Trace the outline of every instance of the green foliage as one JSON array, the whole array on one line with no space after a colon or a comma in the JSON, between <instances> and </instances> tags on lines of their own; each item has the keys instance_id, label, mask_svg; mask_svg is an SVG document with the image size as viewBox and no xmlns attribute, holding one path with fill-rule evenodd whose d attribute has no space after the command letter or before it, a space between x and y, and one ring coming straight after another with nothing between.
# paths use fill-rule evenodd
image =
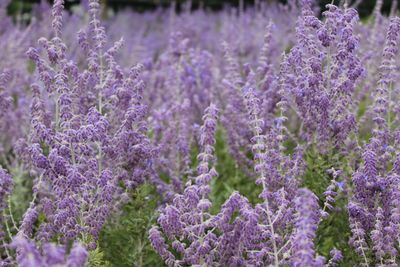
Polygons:
<instances>
[{"instance_id":1,"label":"green foliage","mask_svg":"<svg viewBox=\"0 0 400 267\"><path fill-rule=\"evenodd\" d=\"M99 245L101 250L104 255L104 259L109 262L109 266L121 267L130 266L147 266L151 267L160 266L164 266L160 257L153 250L148 239L148 232L151 226L156 223L157 209L159 197L153 185L148 184L144 184L135 191L132 196L132 200L123 207L121 213L105 226L100 236Z\"/></svg>"},{"instance_id":2,"label":"green foliage","mask_svg":"<svg viewBox=\"0 0 400 267\"><path fill-rule=\"evenodd\" d=\"M369 105L371 104L368 98L366 97L364 97L359 103L358 107L357 116L358 119L364 116L367 110L368 106Z\"/></svg>"},{"instance_id":3,"label":"green foliage","mask_svg":"<svg viewBox=\"0 0 400 267\"><path fill-rule=\"evenodd\" d=\"M36 68L36 67L35 63L31 60L29 60L27 65L27 69L30 74L33 74L35 72Z\"/></svg>"},{"instance_id":4,"label":"green foliage","mask_svg":"<svg viewBox=\"0 0 400 267\"><path fill-rule=\"evenodd\" d=\"M213 204L211 211L213 213L217 213L222 205L234 191L239 191L243 195L247 197L251 203L255 203L259 201L258 196L261 192L261 188L255 184L255 180L247 176L242 172L237 164L230 154L228 145L226 143L225 134L222 128L219 127L216 134L216 146L215 146L217 162L216 169L219 174L219 176L212 181L211 188L212 190L210 198Z\"/></svg>"},{"instance_id":5,"label":"green foliage","mask_svg":"<svg viewBox=\"0 0 400 267\"><path fill-rule=\"evenodd\" d=\"M345 198L339 197L334 205L336 208L329 212L329 217L322 221L318 228L317 235L316 244L318 253L328 258L330 250L334 247L338 249L343 252L344 260L340 266L357 266L360 261L357 255L353 249L349 246L348 241L351 236L351 232L349 226L348 216L346 206L347 206L347 202Z\"/></svg>"},{"instance_id":6,"label":"green foliage","mask_svg":"<svg viewBox=\"0 0 400 267\"><path fill-rule=\"evenodd\" d=\"M88 267L110 267L112 266L109 262L104 259L104 252L103 252L97 247L94 251L90 251L89 254L88 261L86 265Z\"/></svg>"},{"instance_id":7,"label":"green foliage","mask_svg":"<svg viewBox=\"0 0 400 267\"><path fill-rule=\"evenodd\" d=\"M361 22L364 24L373 24L374 20L374 16L370 15L371 16L366 16L362 18L361 17Z\"/></svg>"},{"instance_id":8,"label":"green foliage","mask_svg":"<svg viewBox=\"0 0 400 267\"><path fill-rule=\"evenodd\" d=\"M33 178L29 176L29 174L23 171L21 166L17 166L16 168L10 170L11 175L12 174L14 185L12 194L10 198L10 207L12 211L13 217L17 223L18 222L21 221L24 213L27 209L32 198L32 192Z\"/></svg>"},{"instance_id":9,"label":"green foliage","mask_svg":"<svg viewBox=\"0 0 400 267\"><path fill-rule=\"evenodd\" d=\"M303 177L302 182L302 186L308 188L314 192L318 197L322 197L322 195L326 188L329 186L331 178L327 172L329 169L338 167L336 163L340 160L334 154L333 156L326 154L325 155L318 153L318 150L312 147L305 153L306 171Z\"/></svg>"},{"instance_id":10,"label":"green foliage","mask_svg":"<svg viewBox=\"0 0 400 267\"><path fill-rule=\"evenodd\" d=\"M347 209L347 197L344 192L338 189L338 195L334 204L334 209L329 212L329 217L323 220L318 227L316 242L317 253L329 259L329 253L334 247L343 252L344 259L340 266L357 266L359 259L356 253L348 242L351 235ZM343 169L343 166L347 166L346 158L342 156L338 152L333 150L326 154L320 154L315 147L311 147L305 154L305 158L307 165L306 171L302 179L302 186L306 187L313 191L320 200L321 208L325 199L324 193L329 185L332 178L327 171L332 168L337 169ZM350 176L350 170L344 170L344 176Z\"/></svg>"}]
</instances>

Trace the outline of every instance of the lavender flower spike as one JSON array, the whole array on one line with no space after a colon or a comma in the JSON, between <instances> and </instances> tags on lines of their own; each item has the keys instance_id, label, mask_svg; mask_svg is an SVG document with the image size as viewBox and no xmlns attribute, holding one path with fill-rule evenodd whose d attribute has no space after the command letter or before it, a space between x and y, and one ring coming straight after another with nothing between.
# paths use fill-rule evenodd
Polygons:
<instances>
[{"instance_id":1,"label":"lavender flower spike","mask_svg":"<svg viewBox=\"0 0 400 267\"><path fill-rule=\"evenodd\" d=\"M317 201L318 199L309 189L299 189L298 194L295 200L296 212L295 232L292 241L292 249L291 266L295 267L310 266L315 266L315 250L314 241L319 221L319 206Z\"/></svg>"}]
</instances>

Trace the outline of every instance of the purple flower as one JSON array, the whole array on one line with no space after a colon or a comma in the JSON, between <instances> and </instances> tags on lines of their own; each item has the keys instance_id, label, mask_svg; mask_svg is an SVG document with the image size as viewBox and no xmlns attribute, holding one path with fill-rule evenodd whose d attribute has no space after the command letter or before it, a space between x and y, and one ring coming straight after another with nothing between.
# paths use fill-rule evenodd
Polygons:
<instances>
[{"instance_id":1,"label":"purple flower","mask_svg":"<svg viewBox=\"0 0 400 267\"><path fill-rule=\"evenodd\" d=\"M317 197L312 192L307 189L300 189L295 200L296 209L295 230L292 241L293 248L292 246L291 266L315 266L315 250L314 241L319 220Z\"/></svg>"},{"instance_id":2,"label":"purple flower","mask_svg":"<svg viewBox=\"0 0 400 267\"><path fill-rule=\"evenodd\" d=\"M64 246L59 246L51 243L47 243L43 244L41 249L37 248L34 242L30 241L19 235L20 236L15 237L13 241L12 246L16 248L17 257L16 257L18 265L23 267L44 266L54 266L59 265L71 267L83 267L85 266L88 254L86 250L81 244L75 243L72 248L69 255L66 255L66 250Z\"/></svg>"}]
</instances>

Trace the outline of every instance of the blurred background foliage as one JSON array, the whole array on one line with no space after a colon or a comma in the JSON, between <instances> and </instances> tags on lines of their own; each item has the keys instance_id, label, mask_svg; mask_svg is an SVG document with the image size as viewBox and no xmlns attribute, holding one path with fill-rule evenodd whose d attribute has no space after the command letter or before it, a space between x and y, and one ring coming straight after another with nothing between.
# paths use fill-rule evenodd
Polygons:
<instances>
[{"instance_id":1,"label":"blurred background foliage","mask_svg":"<svg viewBox=\"0 0 400 267\"><path fill-rule=\"evenodd\" d=\"M160 7L165 8L170 7L172 3L175 3L176 9L179 12L184 4L190 0L102 0L104 5L116 11L126 8L130 8L140 12L153 10ZM225 6L231 6L238 7L241 1L242 1L245 7L251 6L258 2L263 2L261 1L269 2L278 1L282 3L286 3L286 0L191 0L192 5L192 9L205 8L216 11L220 10ZM42 1L53 2L50 0L11 0L8 11L12 15L24 13L29 13L33 4ZM376 0L362 0L360 5L357 8L361 17L368 16L373 10ZM384 0L382 12L387 13L389 12L392 0ZM74 5L79 4L80 0L65 0L67 9ZM332 2L332 0L320 0L321 11L325 5ZM338 4L341 0L333 0L334 3Z\"/></svg>"}]
</instances>

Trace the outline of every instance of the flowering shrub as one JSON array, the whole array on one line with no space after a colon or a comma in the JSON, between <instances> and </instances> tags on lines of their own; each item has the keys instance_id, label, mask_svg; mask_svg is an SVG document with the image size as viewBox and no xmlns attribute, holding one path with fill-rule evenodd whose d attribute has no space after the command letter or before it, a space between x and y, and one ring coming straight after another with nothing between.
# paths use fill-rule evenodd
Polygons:
<instances>
[{"instance_id":1,"label":"flowering shrub","mask_svg":"<svg viewBox=\"0 0 400 267\"><path fill-rule=\"evenodd\" d=\"M125 10L115 14L103 9L98 0L83 1L66 13L63 0L55 0L51 7L44 1L34 7L28 21L6 16L7 1L0 2L0 200L0 266L300 266L398 266L400 262L400 158L399 71L400 19L397 15L397 1L393 1L390 15L381 14L383 2L379 0L368 20L360 21L357 10L358 1L342 1L337 5L333 2L320 11L313 0L288 1L286 5L258 2L252 7L226 8L217 13L201 10L192 11L189 3L177 14L173 8L140 14Z\"/></svg>"}]
</instances>

